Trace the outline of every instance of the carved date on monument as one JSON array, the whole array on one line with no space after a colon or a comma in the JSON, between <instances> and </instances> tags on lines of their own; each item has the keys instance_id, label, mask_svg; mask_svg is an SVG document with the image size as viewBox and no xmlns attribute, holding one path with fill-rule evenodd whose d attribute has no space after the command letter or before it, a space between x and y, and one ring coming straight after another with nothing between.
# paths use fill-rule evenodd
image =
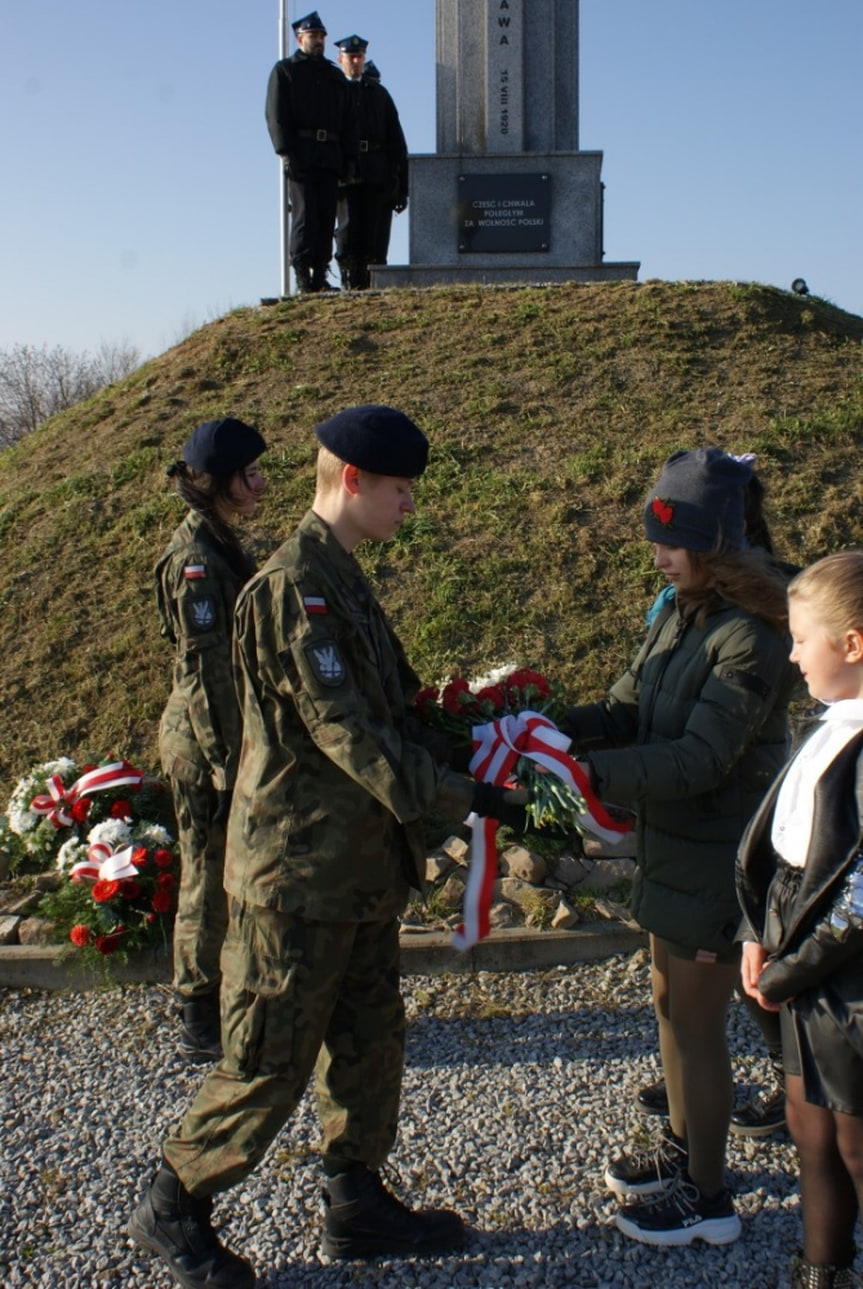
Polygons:
<instances>
[{"instance_id":1,"label":"carved date on monument","mask_svg":"<svg viewBox=\"0 0 863 1289\"><path fill-rule=\"evenodd\" d=\"M549 174L460 175L458 182L457 230L459 252L490 253L548 252L550 239L551 183Z\"/></svg>"}]
</instances>

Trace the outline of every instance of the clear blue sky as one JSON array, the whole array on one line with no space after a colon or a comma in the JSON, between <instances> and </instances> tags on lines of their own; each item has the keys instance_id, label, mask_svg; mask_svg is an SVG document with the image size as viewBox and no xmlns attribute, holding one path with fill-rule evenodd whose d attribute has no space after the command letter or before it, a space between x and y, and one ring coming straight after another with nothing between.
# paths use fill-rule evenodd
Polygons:
<instances>
[{"instance_id":1,"label":"clear blue sky","mask_svg":"<svg viewBox=\"0 0 863 1289\"><path fill-rule=\"evenodd\" d=\"M0 66L0 190L2 194L0 348L22 343L94 350L103 342L131 344L145 356L161 353L194 328L233 308L280 292L278 170L263 120L266 79L278 53L279 0L4 0ZM639 278L760 281L786 288L797 275L840 308L863 315L863 0L581 0L580 147L604 153L606 259L642 262ZM333 41L357 30L364 37L399 108L411 152L435 152L434 0L323 0L318 6ZM407 213L397 218L389 262L407 263ZM290 19L309 12L309 0L288 0Z\"/></svg>"}]
</instances>

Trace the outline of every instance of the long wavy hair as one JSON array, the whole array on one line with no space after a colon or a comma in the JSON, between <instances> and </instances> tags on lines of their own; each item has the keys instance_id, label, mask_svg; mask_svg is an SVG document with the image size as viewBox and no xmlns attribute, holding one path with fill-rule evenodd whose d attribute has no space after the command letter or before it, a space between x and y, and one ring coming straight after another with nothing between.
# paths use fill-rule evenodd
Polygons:
<instances>
[{"instance_id":1,"label":"long wavy hair","mask_svg":"<svg viewBox=\"0 0 863 1289\"><path fill-rule=\"evenodd\" d=\"M235 527L220 514L218 502L229 500L231 484L236 475L217 475L194 470L179 460L168 469L168 475L173 478L177 493L186 504L203 518L232 569L245 581L256 572L256 565L252 557L241 544Z\"/></svg>"},{"instance_id":2,"label":"long wavy hair","mask_svg":"<svg viewBox=\"0 0 863 1289\"><path fill-rule=\"evenodd\" d=\"M745 611L767 622L777 630L786 632L788 628L787 593L788 575L765 548L751 547L733 551L688 552L694 572L706 575L707 583L704 589L680 594L681 606L694 610L696 626L703 627L707 616L723 600L736 604Z\"/></svg>"}]
</instances>

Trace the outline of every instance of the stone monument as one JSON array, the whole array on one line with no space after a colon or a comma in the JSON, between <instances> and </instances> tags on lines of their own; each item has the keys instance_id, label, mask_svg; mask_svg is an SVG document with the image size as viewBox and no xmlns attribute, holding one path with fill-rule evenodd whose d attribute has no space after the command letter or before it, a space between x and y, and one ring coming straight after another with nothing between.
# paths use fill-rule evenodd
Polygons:
<instances>
[{"instance_id":1,"label":"stone monument","mask_svg":"<svg viewBox=\"0 0 863 1289\"><path fill-rule=\"evenodd\" d=\"M428 285L460 282L521 283L636 279L639 262L607 263L602 259L603 187L600 177L602 153L578 151L578 0L436 0L437 83L436 88L437 153L410 157L409 265L372 268L372 285Z\"/></svg>"}]
</instances>

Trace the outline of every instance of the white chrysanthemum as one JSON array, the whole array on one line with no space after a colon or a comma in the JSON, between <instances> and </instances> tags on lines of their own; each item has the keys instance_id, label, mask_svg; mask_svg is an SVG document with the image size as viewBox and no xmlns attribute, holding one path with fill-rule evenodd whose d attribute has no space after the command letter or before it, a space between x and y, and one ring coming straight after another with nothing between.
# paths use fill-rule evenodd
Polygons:
<instances>
[{"instance_id":1,"label":"white chrysanthemum","mask_svg":"<svg viewBox=\"0 0 863 1289\"><path fill-rule=\"evenodd\" d=\"M135 828L133 838L136 842L149 848L169 848L174 842L172 835L162 825L142 821Z\"/></svg>"},{"instance_id":2,"label":"white chrysanthemum","mask_svg":"<svg viewBox=\"0 0 863 1289\"><path fill-rule=\"evenodd\" d=\"M65 873L69 871L76 863L85 861L87 857L87 847L75 837L69 839L59 848L55 861L58 871Z\"/></svg>"},{"instance_id":3,"label":"white chrysanthemum","mask_svg":"<svg viewBox=\"0 0 863 1289\"><path fill-rule=\"evenodd\" d=\"M516 669L516 664L512 663L502 665L492 668L487 675L470 681L470 689L475 693L484 688L491 687L498 684L502 679Z\"/></svg>"},{"instance_id":4,"label":"white chrysanthemum","mask_svg":"<svg viewBox=\"0 0 863 1289\"><path fill-rule=\"evenodd\" d=\"M55 775L60 777L65 786L69 786L76 776L77 770L76 762L65 757L36 767L30 773L19 780L11 795L6 814L11 832L22 837L31 832L37 827L43 817L30 810L30 803L36 795L46 791L48 779Z\"/></svg>"},{"instance_id":5,"label":"white chrysanthemum","mask_svg":"<svg viewBox=\"0 0 863 1289\"><path fill-rule=\"evenodd\" d=\"M88 834L87 839L90 845L100 842L111 847L112 851L131 842L131 831L129 825L122 819L108 819L95 825Z\"/></svg>"}]
</instances>

